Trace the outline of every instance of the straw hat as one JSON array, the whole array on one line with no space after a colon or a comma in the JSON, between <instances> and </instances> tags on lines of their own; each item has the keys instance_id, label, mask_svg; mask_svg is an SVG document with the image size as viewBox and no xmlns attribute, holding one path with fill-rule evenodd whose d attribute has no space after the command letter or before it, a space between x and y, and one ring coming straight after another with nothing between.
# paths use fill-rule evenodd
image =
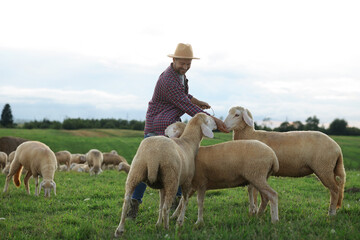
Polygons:
<instances>
[{"instance_id":1,"label":"straw hat","mask_svg":"<svg viewBox=\"0 0 360 240\"><path fill-rule=\"evenodd\" d=\"M198 59L200 58L193 57L193 53L192 46L189 44L178 43L177 47L174 53L175 54L170 54L166 56L173 58L190 59Z\"/></svg>"}]
</instances>

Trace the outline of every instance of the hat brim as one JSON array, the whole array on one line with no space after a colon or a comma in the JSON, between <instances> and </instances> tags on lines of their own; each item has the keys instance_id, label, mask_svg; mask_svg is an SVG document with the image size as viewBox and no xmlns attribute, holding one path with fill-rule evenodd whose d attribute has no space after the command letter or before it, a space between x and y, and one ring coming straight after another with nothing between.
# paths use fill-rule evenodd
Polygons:
<instances>
[{"instance_id":1,"label":"hat brim","mask_svg":"<svg viewBox=\"0 0 360 240\"><path fill-rule=\"evenodd\" d=\"M201 59L196 57L191 57L179 56L172 54L168 54L170 55L166 55L171 58L187 59Z\"/></svg>"}]
</instances>

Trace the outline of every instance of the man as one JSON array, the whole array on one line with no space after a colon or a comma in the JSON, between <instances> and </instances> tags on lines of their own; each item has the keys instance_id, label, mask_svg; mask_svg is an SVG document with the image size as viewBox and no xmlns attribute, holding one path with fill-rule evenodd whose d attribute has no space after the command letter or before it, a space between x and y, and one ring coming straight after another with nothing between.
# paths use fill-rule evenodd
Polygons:
<instances>
[{"instance_id":1,"label":"man","mask_svg":"<svg viewBox=\"0 0 360 240\"><path fill-rule=\"evenodd\" d=\"M145 124L145 138L158 135L164 135L166 127L177 121L181 121L181 116L186 113L192 117L199 112L205 112L201 109L209 109L210 105L203 101L197 99L188 93L188 80L185 74L190 68L191 66L192 59L200 59L193 57L192 45L188 44L179 43L174 53L167 56L173 58L173 61L170 65L160 76L158 80L154 91L153 96L148 105ZM129 211L126 216L133 219L136 218L139 205L142 201L142 198L146 188L146 183L140 183L135 189L131 202ZM224 124L220 119L213 117L217 125L218 130L224 132L228 132ZM181 196L180 186L177 195L177 196Z\"/></svg>"}]
</instances>

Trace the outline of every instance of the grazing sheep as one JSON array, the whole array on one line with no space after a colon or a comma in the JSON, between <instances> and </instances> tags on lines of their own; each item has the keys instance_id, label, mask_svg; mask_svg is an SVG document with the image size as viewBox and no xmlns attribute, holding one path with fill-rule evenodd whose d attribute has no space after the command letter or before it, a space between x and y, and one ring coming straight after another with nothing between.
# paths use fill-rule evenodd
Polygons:
<instances>
[{"instance_id":1,"label":"grazing sheep","mask_svg":"<svg viewBox=\"0 0 360 240\"><path fill-rule=\"evenodd\" d=\"M58 167L65 164L67 167L68 170L70 168L71 154L69 151L65 150L61 151L59 151L55 153L56 159L57 159Z\"/></svg>"},{"instance_id":2,"label":"grazing sheep","mask_svg":"<svg viewBox=\"0 0 360 240\"><path fill-rule=\"evenodd\" d=\"M24 183L28 194L30 194L29 185L29 180L32 175L35 180L35 195L40 194L42 188L44 187L45 197L49 196L52 187L56 196L56 184L53 179L57 167L57 163L55 155L53 151L46 145L40 142L36 141L27 141L18 146L17 150L16 150L14 159L11 164L9 174L7 175L4 190L5 193L7 191L10 180L12 176L16 187L19 187L21 183L20 178L21 173L24 167L28 171L24 179ZM43 180L40 184L39 190L38 188L38 177L39 175L43 177Z\"/></svg>"},{"instance_id":3,"label":"grazing sheep","mask_svg":"<svg viewBox=\"0 0 360 240\"><path fill-rule=\"evenodd\" d=\"M118 154L116 150L113 150L109 153L113 154L118 155Z\"/></svg>"},{"instance_id":4,"label":"grazing sheep","mask_svg":"<svg viewBox=\"0 0 360 240\"><path fill-rule=\"evenodd\" d=\"M77 153L75 154L71 154L70 165L74 163L81 164L87 163L86 162L86 158L84 154L81 154Z\"/></svg>"},{"instance_id":5,"label":"grazing sheep","mask_svg":"<svg viewBox=\"0 0 360 240\"><path fill-rule=\"evenodd\" d=\"M225 121L224 121L229 131L233 130L233 140L246 139L256 139L270 146L275 152L278 158L279 164L279 170L274 176L295 177L301 177L309 175L313 173L317 176L325 187L329 189L331 195L328 215L336 215L336 209L341 207L346 177L343 161L342 151L338 144L328 136L320 132L314 131L309 131L273 132L254 130L254 125L252 116L249 110L239 107L234 107L229 110L229 113Z\"/></svg>"},{"instance_id":6,"label":"grazing sheep","mask_svg":"<svg viewBox=\"0 0 360 240\"><path fill-rule=\"evenodd\" d=\"M0 150L0 168L3 169L4 169L8 160L7 160L8 158L8 156L5 152L1 152Z\"/></svg>"},{"instance_id":7,"label":"grazing sheep","mask_svg":"<svg viewBox=\"0 0 360 240\"><path fill-rule=\"evenodd\" d=\"M89 173L90 171L89 165L87 163L83 164L81 164L73 163L72 165L71 163L70 170L78 172L84 172Z\"/></svg>"},{"instance_id":8,"label":"grazing sheep","mask_svg":"<svg viewBox=\"0 0 360 240\"><path fill-rule=\"evenodd\" d=\"M15 155L15 151L12 151L9 155L7 160L5 168L2 171L2 173L6 175L9 173L10 165L12 161L13 160ZM24 169L23 172L24 174Z\"/></svg>"},{"instance_id":9,"label":"grazing sheep","mask_svg":"<svg viewBox=\"0 0 360 240\"><path fill-rule=\"evenodd\" d=\"M103 161L102 166L108 168L109 168L109 165L117 166L122 162L127 162L125 158L117 154L111 153L103 153Z\"/></svg>"},{"instance_id":10,"label":"grazing sheep","mask_svg":"<svg viewBox=\"0 0 360 240\"><path fill-rule=\"evenodd\" d=\"M146 138L142 141L132 162L125 186L125 194L120 223L115 232L115 238L124 233L124 228L126 213L130 204L131 196L136 186L141 182L145 182L149 186L156 189L160 189L159 217L156 226L161 226L163 220L165 229L169 229L169 214L171 205L174 199L179 186L181 186L184 206L177 220L177 224L181 226L183 224L186 206L188 202L189 193L191 189L191 181L195 171L195 164L194 159L199 147L201 141L204 135L208 137L213 137L212 129L216 129L215 121L209 116L203 113L198 113L189 121L183 134L179 139L171 139L164 136L157 136Z\"/></svg>"},{"instance_id":11,"label":"grazing sheep","mask_svg":"<svg viewBox=\"0 0 360 240\"><path fill-rule=\"evenodd\" d=\"M22 143L29 140L25 139L16 137L7 136L9 137L1 137L0 140L0 151L2 151L9 155L12 151L15 151L18 146Z\"/></svg>"},{"instance_id":12,"label":"grazing sheep","mask_svg":"<svg viewBox=\"0 0 360 240\"><path fill-rule=\"evenodd\" d=\"M198 217L196 225L203 225L203 206L206 190L215 189L232 188L249 184L260 191L263 200L258 214L263 213L269 200L271 205L271 218L272 222L278 221L278 194L267 184L267 178L274 172L278 172L279 164L277 158L274 152L271 148L257 140L238 140L236 141L226 142L210 146L200 147L195 160L195 173L192 182L192 194L197 191L198 213ZM177 122L167 127L165 134L170 137L180 137L186 125L185 123ZM171 218L176 217L182 207L182 202L180 202L178 207ZM254 212L257 206L250 205L250 212ZM249 191L250 204L252 203L252 196Z\"/></svg>"},{"instance_id":13,"label":"grazing sheep","mask_svg":"<svg viewBox=\"0 0 360 240\"><path fill-rule=\"evenodd\" d=\"M70 170L67 165L63 164L62 165L58 165L57 170L60 171L69 171Z\"/></svg>"},{"instance_id":14,"label":"grazing sheep","mask_svg":"<svg viewBox=\"0 0 360 240\"><path fill-rule=\"evenodd\" d=\"M124 171L128 174L130 169L130 165L126 162L121 162L123 163L120 163L118 167L118 171Z\"/></svg>"},{"instance_id":15,"label":"grazing sheep","mask_svg":"<svg viewBox=\"0 0 360 240\"><path fill-rule=\"evenodd\" d=\"M93 175L93 174L97 175L101 173L102 171L101 167L103 160L103 153L96 149L92 149L85 155L88 166L89 164L90 170L90 174Z\"/></svg>"}]
</instances>

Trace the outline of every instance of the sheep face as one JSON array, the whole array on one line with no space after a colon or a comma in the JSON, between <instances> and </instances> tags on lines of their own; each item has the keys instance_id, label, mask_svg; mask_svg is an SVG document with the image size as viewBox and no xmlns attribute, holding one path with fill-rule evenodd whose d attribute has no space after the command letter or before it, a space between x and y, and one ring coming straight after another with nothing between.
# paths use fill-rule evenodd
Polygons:
<instances>
[{"instance_id":1,"label":"sheep face","mask_svg":"<svg viewBox=\"0 0 360 240\"><path fill-rule=\"evenodd\" d=\"M53 180L49 181L50 180L45 180L41 182L40 185L38 194L40 194L42 188L44 188L45 197L50 197L50 194L52 187L54 191L54 195L56 195L56 184Z\"/></svg>"},{"instance_id":2,"label":"sheep face","mask_svg":"<svg viewBox=\"0 0 360 240\"><path fill-rule=\"evenodd\" d=\"M251 114L249 110L238 106L239 107L234 107L229 110L229 113L224 122L226 126L228 131L237 130L241 130L245 128L247 126L254 127L254 122Z\"/></svg>"}]
</instances>

